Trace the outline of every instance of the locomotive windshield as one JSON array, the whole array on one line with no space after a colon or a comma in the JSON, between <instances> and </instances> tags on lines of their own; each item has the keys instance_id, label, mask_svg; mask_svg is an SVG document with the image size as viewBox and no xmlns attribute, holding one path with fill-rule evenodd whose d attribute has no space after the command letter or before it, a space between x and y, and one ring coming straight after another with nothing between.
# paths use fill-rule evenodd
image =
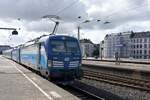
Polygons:
<instances>
[{"instance_id":1,"label":"locomotive windshield","mask_svg":"<svg viewBox=\"0 0 150 100\"><path fill-rule=\"evenodd\" d=\"M53 53L54 52L66 52L66 49L63 41L57 41L59 40L55 41L57 40L51 42L51 44Z\"/></svg>"},{"instance_id":2,"label":"locomotive windshield","mask_svg":"<svg viewBox=\"0 0 150 100\"><path fill-rule=\"evenodd\" d=\"M79 50L77 42L67 41L66 44L67 49L66 47L67 51L68 52L79 52Z\"/></svg>"},{"instance_id":3,"label":"locomotive windshield","mask_svg":"<svg viewBox=\"0 0 150 100\"><path fill-rule=\"evenodd\" d=\"M64 41L56 40L51 42L52 50L54 52L69 52L78 53L79 51L79 47L77 42L75 41Z\"/></svg>"}]
</instances>

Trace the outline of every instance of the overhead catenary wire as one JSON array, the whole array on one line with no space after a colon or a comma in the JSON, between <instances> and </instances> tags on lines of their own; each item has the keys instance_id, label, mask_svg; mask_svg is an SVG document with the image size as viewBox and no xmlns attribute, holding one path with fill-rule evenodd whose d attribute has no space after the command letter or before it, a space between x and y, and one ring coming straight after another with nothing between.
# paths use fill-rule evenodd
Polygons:
<instances>
[{"instance_id":1,"label":"overhead catenary wire","mask_svg":"<svg viewBox=\"0 0 150 100\"><path fill-rule=\"evenodd\" d=\"M76 0L67 6L59 10L58 9L58 13L57 11L55 15L59 15L67 9L71 7L77 3L78 2L80 1L78 0Z\"/></svg>"},{"instance_id":2,"label":"overhead catenary wire","mask_svg":"<svg viewBox=\"0 0 150 100\"><path fill-rule=\"evenodd\" d=\"M142 5L130 8L124 9L124 11L128 12L142 8L146 6L146 4L148 8L150 5L147 5L147 3L145 3L143 4ZM115 15L115 16L120 13L120 10L116 10L118 11L115 11L103 18L106 19L107 19Z\"/></svg>"}]
</instances>

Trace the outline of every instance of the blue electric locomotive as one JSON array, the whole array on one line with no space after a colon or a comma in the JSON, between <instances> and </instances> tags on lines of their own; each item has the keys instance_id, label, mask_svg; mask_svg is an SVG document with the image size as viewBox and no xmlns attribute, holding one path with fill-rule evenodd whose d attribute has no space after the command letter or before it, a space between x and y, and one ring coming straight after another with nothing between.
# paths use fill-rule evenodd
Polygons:
<instances>
[{"instance_id":1,"label":"blue electric locomotive","mask_svg":"<svg viewBox=\"0 0 150 100\"><path fill-rule=\"evenodd\" d=\"M75 79L80 79L81 75L82 77L81 62L81 52L79 44L77 39L73 37L60 35L51 35L47 36L41 37L26 43L23 45L19 47L12 50L12 59L20 63L30 67L35 70L40 72L43 75L49 79L56 82L69 82L74 80Z\"/></svg>"}]
</instances>

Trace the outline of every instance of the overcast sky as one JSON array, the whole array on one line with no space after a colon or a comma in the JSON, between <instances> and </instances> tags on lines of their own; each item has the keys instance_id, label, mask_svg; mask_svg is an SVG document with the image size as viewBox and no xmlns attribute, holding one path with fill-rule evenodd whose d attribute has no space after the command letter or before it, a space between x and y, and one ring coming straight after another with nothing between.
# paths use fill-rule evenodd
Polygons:
<instances>
[{"instance_id":1,"label":"overcast sky","mask_svg":"<svg viewBox=\"0 0 150 100\"><path fill-rule=\"evenodd\" d=\"M60 25L58 28L57 34L64 34L77 37L77 27L80 23L81 29L81 38L86 38L90 39L95 43L99 43L104 37L107 34L118 32L131 31L131 30L136 31L150 31L150 0L95 0L1 0L0 3L0 8L1 6L0 13L1 11L0 18L0 27L11 27L20 28L22 29L17 31L19 31L19 35L17 36L10 36L11 32L12 31L0 30L0 44L6 44L15 45L23 43L29 40L39 36L43 34L49 34L52 30L54 26L53 22L47 19L42 19L41 17L45 15L56 15L60 17ZM93 21L86 23L81 23L86 20L88 19ZM107 21L112 23L106 24L103 23ZM102 21L96 22L96 21L98 19ZM77 17L81 16L81 18Z\"/></svg>"}]
</instances>

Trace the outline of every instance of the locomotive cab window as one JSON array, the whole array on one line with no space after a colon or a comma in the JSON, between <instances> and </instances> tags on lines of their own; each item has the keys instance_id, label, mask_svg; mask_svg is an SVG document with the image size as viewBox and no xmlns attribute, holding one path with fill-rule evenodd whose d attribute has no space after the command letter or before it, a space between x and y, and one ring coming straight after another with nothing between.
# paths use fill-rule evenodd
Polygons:
<instances>
[{"instance_id":1,"label":"locomotive cab window","mask_svg":"<svg viewBox=\"0 0 150 100\"><path fill-rule=\"evenodd\" d=\"M65 52L66 51L65 48L64 42L62 41L54 40L56 41L51 41L52 51L55 52Z\"/></svg>"},{"instance_id":2,"label":"locomotive cab window","mask_svg":"<svg viewBox=\"0 0 150 100\"><path fill-rule=\"evenodd\" d=\"M51 42L52 51L55 52L69 52L78 53L79 52L79 48L77 47L79 47L77 43L78 42L72 41L62 41L56 40Z\"/></svg>"},{"instance_id":3,"label":"locomotive cab window","mask_svg":"<svg viewBox=\"0 0 150 100\"><path fill-rule=\"evenodd\" d=\"M70 52L79 53L79 50L77 42L72 41L68 41L66 42L67 52Z\"/></svg>"}]
</instances>

